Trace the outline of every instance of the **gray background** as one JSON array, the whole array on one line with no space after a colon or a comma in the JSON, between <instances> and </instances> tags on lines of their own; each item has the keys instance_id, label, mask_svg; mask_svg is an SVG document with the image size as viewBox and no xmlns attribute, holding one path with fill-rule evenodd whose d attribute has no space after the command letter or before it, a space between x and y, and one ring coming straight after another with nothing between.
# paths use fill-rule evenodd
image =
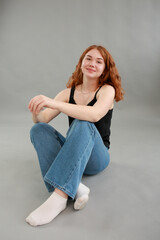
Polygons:
<instances>
[{"instance_id":1,"label":"gray background","mask_svg":"<svg viewBox=\"0 0 160 240\"><path fill-rule=\"evenodd\" d=\"M160 59L160 2L156 0L80 0L47 0L41 1L8 0L0 2L0 107L1 111L0 138L1 153L0 166L0 203L1 209L0 228L0 239L43 239L86 239L133 240L151 239L158 240L160 236L160 213L159 200L160 196L159 185L160 166L159 162L160 154L159 146L160 138L160 114L159 95L160 83L159 79L160 69L159 65ZM91 44L103 44L113 56L122 79L122 83L126 93L124 100L115 105L112 123L111 144L111 163L105 171L95 176L82 179L91 188L90 201L84 210L77 212L73 211L73 203L69 201L68 208L51 223L45 226L34 228L26 224L24 220L26 216L49 197L42 180L35 151L29 141L29 131L32 125L31 115L27 108L29 100L38 93L53 97L64 88L78 61L81 54ZM67 117L62 114L50 123L65 135L68 125Z\"/></svg>"}]
</instances>

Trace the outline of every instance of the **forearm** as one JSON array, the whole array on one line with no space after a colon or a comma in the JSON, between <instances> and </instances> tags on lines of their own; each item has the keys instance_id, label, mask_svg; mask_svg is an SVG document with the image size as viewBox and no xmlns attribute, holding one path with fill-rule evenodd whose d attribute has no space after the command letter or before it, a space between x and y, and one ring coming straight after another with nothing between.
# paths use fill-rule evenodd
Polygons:
<instances>
[{"instance_id":1,"label":"forearm","mask_svg":"<svg viewBox=\"0 0 160 240\"><path fill-rule=\"evenodd\" d=\"M32 119L34 123L42 122L47 123L48 123L60 113L61 112L55 109L54 110L49 108L46 108L46 109L39 112L39 114L36 114L32 112Z\"/></svg>"},{"instance_id":2,"label":"forearm","mask_svg":"<svg viewBox=\"0 0 160 240\"><path fill-rule=\"evenodd\" d=\"M54 100L43 95L38 95L31 99L28 106L29 109L32 114L32 119L34 123L41 122L43 122L48 123L60 113L60 111L53 106L53 104ZM68 96L70 92L69 93L68 89L66 89L62 91L55 97L56 100L61 101L67 102L68 100Z\"/></svg>"},{"instance_id":3,"label":"forearm","mask_svg":"<svg viewBox=\"0 0 160 240\"><path fill-rule=\"evenodd\" d=\"M62 112L67 115L74 118L81 120L89 121L92 122L96 122L97 120L97 115L95 110L93 106L78 105L74 104L66 103L58 101L56 101L56 109L57 109L61 112Z\"/></svg>"}]
</instances>

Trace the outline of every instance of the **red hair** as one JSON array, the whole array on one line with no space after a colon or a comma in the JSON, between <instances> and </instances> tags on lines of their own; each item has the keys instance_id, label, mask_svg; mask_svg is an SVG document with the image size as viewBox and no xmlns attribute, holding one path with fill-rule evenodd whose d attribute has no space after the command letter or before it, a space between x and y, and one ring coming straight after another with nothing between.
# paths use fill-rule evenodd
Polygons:
<instances>
[{"instance_id":1,"label":"red hair","mask_svg":"<svg viewBox=\"0 0 160 240\"><path fill-rule=\"evenodd\" d=\"M83 74L81 68L82 62L84 58L87 53L88 52L93 49L97 49L99 51L103 58L105 63L105 68L103 74L99 77L99 81L98 86L102 86L106 84L113 86L115 90L115 99L117 102L123 99L124 91L121 85L121 77L120 77L114 61L111 55L103 46L93 45L89 47L82 53L82 54L77 65L76 64L76 68L69 80L66 86L69 88L75 86L77 86L83 83Z\"/></svg>"}]
</instances>

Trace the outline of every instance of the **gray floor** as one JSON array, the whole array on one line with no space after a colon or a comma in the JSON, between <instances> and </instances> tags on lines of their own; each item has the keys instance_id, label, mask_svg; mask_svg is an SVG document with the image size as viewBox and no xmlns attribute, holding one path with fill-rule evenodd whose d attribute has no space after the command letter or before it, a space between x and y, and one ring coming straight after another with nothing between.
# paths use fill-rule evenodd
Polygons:
<instances>
[{"instance_id":1,"label":"gray floor","mask_svg":"<svg viewBox=\"0 0 160 240\"><path fill-rule=\"evenodd\" d=\"M29 136L29 130L32 125L30 115L27 111L20 115L11 116L3 115L1 119L0 131L1 133L0 188L1 197L0 200L1 211L0 224L0 239L6 240L13 239L19 240L38 239L95 239L124 240L148 240L152 239L156 240L160 239L160 232L159 228L160 222L160 177L160 150L159 146L160 140L160 124L159 115L150 107L135 107L130 106L130 109L117 107L114 112L112 124L111 147L110 151L111 157L111 162L108 168L103 172L95 176L83 178L83 182L89 186L91 190L90 199L86 208L81 211L77 212L73 210L73 203L69 201L67 209L48 225L34 228L25 223L25 217L48 198L49 194L46 190L41 177L35 151L30 143ZM68 124L64 125L66 118L60 117L52 122L64 135Z\"/></svg>"}]
</instances>

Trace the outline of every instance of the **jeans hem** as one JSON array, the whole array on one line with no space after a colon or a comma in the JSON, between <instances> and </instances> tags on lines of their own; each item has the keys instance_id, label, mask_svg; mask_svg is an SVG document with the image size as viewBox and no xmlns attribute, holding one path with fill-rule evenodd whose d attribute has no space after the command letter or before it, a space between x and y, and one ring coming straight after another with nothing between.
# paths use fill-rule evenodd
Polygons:
<instances>
[{"instance_id":1,"label":"jeans hem","mask_svg":"<svg viewBox=\"0 0 160 240\"><path fill-rule=\"evenodd\" d=\"M57 188L63 191L64 192L73 199L76 197L70 192L63 187L56 183L50 180L46 177L44 177L44 180L55 188Z\"/></svg>"}]
</instances>

